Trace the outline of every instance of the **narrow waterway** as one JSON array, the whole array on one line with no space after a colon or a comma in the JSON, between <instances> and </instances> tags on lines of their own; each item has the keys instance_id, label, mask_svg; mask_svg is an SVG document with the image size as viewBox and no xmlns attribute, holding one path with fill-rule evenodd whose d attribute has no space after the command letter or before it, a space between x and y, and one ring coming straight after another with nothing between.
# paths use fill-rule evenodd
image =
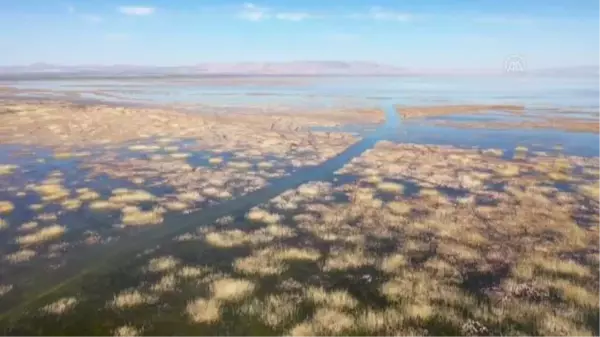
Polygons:
<instances>
[{"instance_id":1,"label":"narrow waterway","mask_svg":"<svg viewBox=\"0 0 600 337\"><path fill-rule=\"evenodd\" d=\"M229 201L188 214L175 213L166 215L163 224L158 227L146 229L126 238L93 248L81 254L71 254L62 268L53 273L40 271L28 276L28 281L15 285L15 289L3 297L0 303L0 326L10 327L10 321L19 317L22 313L38 308L40 303L44 302L54 293L68 288L83 277L90 274L111 271L146 249L150 249L179 235L204 225L210 225L223 216L242 216L252 208L266 202L284 192L311 181L333 181L334 173L353 159L361 155L380 141L398 134L400 119L393 104L388 104L383 107L386 118L384 123L339 154L317 166L300 168L290 176L272 180L266 187Z\"/></svg>"}]
</instances>

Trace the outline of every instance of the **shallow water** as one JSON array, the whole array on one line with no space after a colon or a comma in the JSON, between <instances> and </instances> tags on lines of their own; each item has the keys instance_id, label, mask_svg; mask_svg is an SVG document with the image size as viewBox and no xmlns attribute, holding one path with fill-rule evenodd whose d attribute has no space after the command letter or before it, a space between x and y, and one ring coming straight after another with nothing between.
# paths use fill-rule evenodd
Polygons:
<instances>
[{"instance_id":1,"label":"shallow water","mask_svg":"<svg viewBox=\"0 0 600 337\"><path fill-rule=\"evenodd\" d=\"M398 103L408 105L478 104L523 104L531 106L571 108L577 110L598 111L599 84L595 77L584 77L484 76L406 76L402 77L306 77L292 78L285 82L273 84L273 77L249 77L253 82L236 82L234 77L229 83L221 77L218 82L205 79L180 82L167 79L131 80L67 80L0 82L2 84L22 89L38 89L74 92L78 90L85 92L88 97L95 97L94 91L110 90L110 94L120 96L121 99L150 101L156 103L197 103L236 106L261 105L324 106L342 106L373 105L385 100L392 100Z\"/></svg>"}]
</instances>

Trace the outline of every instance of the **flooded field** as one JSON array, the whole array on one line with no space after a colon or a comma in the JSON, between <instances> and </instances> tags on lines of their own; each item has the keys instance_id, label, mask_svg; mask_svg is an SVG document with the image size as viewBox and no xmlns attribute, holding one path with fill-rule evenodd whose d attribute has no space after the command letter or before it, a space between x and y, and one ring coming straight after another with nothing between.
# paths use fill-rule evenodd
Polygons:
<instances>
[{"instance_id":1,"label":"flooded field","mask_svg":"<svg viewBox=\"0 0 600 337\"><path fill-rule=\"evenodd\" d=\"M7 85L0 107L0 326L6 335L94 334L109 335L384 335L517 335L598 335L599 269L599 152L597 84L564 79L564 88L576 92L556 105L557 80L539 87L534 80L512 79L523 88L520 94L486 81L473 95L457 94L439 82L411 79L375 86L357 96L358 87L325 79L253 79L186 81L107 80L65 83L34 81ZM86 94L115 90L113 99ZM420 87L423 92L403 101ZM469 89L469 79L459 83Z\"/></svg>"}]
</instances>

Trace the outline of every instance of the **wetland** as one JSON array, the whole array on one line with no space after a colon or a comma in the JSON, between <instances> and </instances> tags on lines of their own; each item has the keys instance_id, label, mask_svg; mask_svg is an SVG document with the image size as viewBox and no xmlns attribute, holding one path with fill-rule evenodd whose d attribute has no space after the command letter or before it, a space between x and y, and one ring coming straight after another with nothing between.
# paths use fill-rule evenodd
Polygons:
<instances>
[{"instance_id":1,"label":"wetland","mask_svg":"<svg viewBox=\"0 0 600 337\"><path fill-rule=\"evenodd\" d=\"M598 82L581 84L583 94L555 103L552 93L560 89L560 80L545 92L538 80L515 79L492 95L479 80L459 82L472 96L448 89L446 79L293 78L231 79L167 80L28 81L5 83L0 108L0 326L7 335L385 335L598 335L599 297L599 179ZM418 90L425 81L436 90Z\"/></svg>"}]
</instances>

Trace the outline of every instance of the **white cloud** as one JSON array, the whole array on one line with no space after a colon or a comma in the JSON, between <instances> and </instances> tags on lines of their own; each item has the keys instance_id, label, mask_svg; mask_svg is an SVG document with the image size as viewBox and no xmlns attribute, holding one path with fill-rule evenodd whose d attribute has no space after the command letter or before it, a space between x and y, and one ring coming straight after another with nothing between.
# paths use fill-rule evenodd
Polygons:
<instances>
[{"instance_id":1,"label":"white cloud","mask_svg":"<svg viewBox=\"0 0 600 337\"><path fill-rule=\"evenodd\" d=\"M312 15L308 13L302 12L283 12L275 14L275 18L276 18L280 20L293 21L301 21L312 17Z\"/></svg>"},{"instance_id":2,"label":"white cloud","mask_svg":"<svg viewBox=\"0 0 600 337\"><path fill-rule=\"evenodd\" d=\"M315 16L311 14L306 12L281 12L275 11L270 8L257 5L256 4L247 2L242 5L242 9L238 12L237 16L244 20L257 22L260 21L271 19L286 21L293 21L297 22L305 20Z\"/></svg>"},{"instance_id":3,"label":"white cloud","mask_svg":"<svg viewBox=\"0 0 600 337\"><path fill-rule=\"evenodd\" d=\"M383 8L379 7L371 7L368 13L368 17L375 20L388 21L397 21L406 22L412 20L413 18L411 14L403 12L399 12L391 10L387 10Z\"/></svg>"},{"instance_id":4,"label":"white cloud","mask_svg":"<svg viewBox=\"0 0 600 337\"><path fill-rule=\"evenodd\" d=\"M148 7L128 6L122 6L118 8L119 12L126 15L145 16L150 15L154 13L156 9L153 7Z\"/></svg>"},{"instance_id":5,"label":"white cloud","mask_svg":"<svg viewBox=\"0 0 600 337\"><path fill-rule=\"evenodd\" d=\"M269 12L268 14L269 9L264 7L260 7L252 3L244 3L242 11L237 15L242 19L250 21L261 21L270 18Z\"/></svg>"}]
</instances>

